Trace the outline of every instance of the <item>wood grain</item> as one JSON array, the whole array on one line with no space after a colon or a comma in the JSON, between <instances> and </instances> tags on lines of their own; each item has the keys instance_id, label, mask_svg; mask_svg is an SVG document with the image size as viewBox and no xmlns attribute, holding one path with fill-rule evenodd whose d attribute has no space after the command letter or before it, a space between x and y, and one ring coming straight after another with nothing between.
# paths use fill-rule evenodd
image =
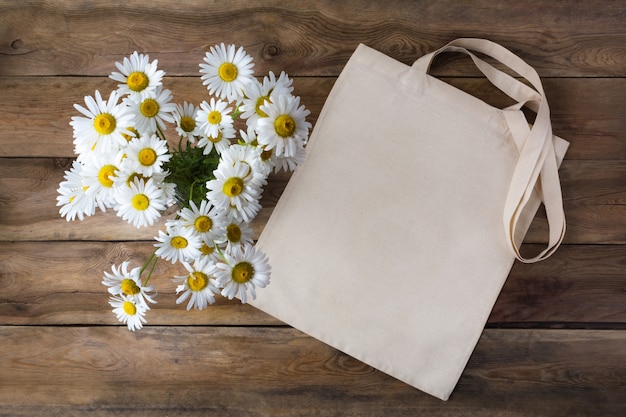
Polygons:
<instances>
[{"instance_id":1,"label":"wood grain","mask_svg":"<svg viewBox=\"0 0 626 417\"><path fill-rule=\"evenodd\" d=\"M44 325L117 324L109 306L106 288L101 283L104 271L110 271L111 265L130 260L132 267L141 266L154 250L151 242L0 242L0 325ZM626 248L622 245L569 245L563 247L548 261L530 265L519 263L515 264L488 321L489 326L508 327L606 327L626 323L626 288L624 277L626 262ZM147 315L149 325L216 325L221 326L254 325L282 325L283 323L250 306L218 296L214 305L203 311L185 311L186 304L176 305L175 285L171 277L187 274L182 266L159 260L151 281L157 287L158 301Z\"/></svg>"},{"instance_id":2,"label":"wood grain","mask_svg":"<svg viewBox=\"0 0 626 417\"><path fill-rule=\"evenodd\" d=\"M137 229L118 218L112 209L104 213L99 211L94 216L86 218L83 222L78 221L68 222L60 217L56 203L57 189L65 170L69 169L70 160L62 158L0 158L0 241L37 240L151 240L163 226L165 219L173 216L173 209L171 215L163 217L161 222L151 227ZM565 240L566 243L596 243L613 244L626 242L626 160L565 160L560 172L563 191L565 209L569 225ZM286 185L289 175L283 173L271 178L265 189L262 202L263 208L252 224L255 236L259 235ZM528 234L526 241L530 243L546 242L547 231L540 218Z\"/></svg>"},{"instance_id":3,"label":"wood grain","mask_svg":"<svg viewBox=\"0 0 626 417\"><path fill-rule=\"evenodd\" d=\"M617 331L485 330L450 402L441 408L441 402L385 375L293 329L260 328L168 327L147 329L140 333L130 333L119 327L0 327L0 350L10 354L0 357L0 406L6 415L19 416L33 411L86 412L96 416L106 416L118 413L178 415L218 413L223 416L255 415L260 416L358 416L365 415L410 416L423 413L433 416L527 416L539 409L543 415L568 416L617 416L626 410L626 392L622 389L626 381L626 334ZM489 398L491 408L484 408L484 396Z\"/></svg>"},{"instance_id":4,"label":"wood grain","mask_svg":"<svg viewBox=\"0 0 626 417\"><path fill-rule=\"evenodd\" d=\"M183 7L172 7L168 0L91 2L86 0L36 1L1 0L0 8L4 23L0 38L0 75L103 75L109 72L111 60L118 60L134 51L157 53L171 76L195 74L198 68L197 59L212 45L222 42L243 45L252 55L259 57L257 68L262 71L282 69L293 75L304 76L337 75L358 43L365 43L407 63L457 37L486 37L507 46L515 52L523 51L524 58L544 76L622 76L626 58L625 5L620 1L552 2L548 13L544 2L539 0L526 1L522 4L497 4L485 1L471 3L448 1L435 2L398 0L338 2L327 0L311 3L276 0L252 2L246 0L230 1L227 8L220 2L186 1ZM445 73L460 75L467 73L469 63L463 62L459 67L446 65Z\"/></svg>"},{"instance_id":5,"label":"wood grain","mask_svg":"<svg viewBox=\"0 0 626 417\"><path fill-rule=\"evenodd\" d=\"M0 157L73 157L72 130L69 123L72 117L80 114L73 108L74 103L84 105L84 95L94 95L96 90L107 96L118 84L111 79L99 77L0 77L0 110L4 116L0 120ZM626 105L626 78L560 78L544 80L544 85L550 105L554 132L572 143L566 159L619 159L626 155L626 142L622 139L626 126L622 112ZM329 92L334 84L335 78L312 78L294 78L294 94L299 95L302 103L312 112L308 120L314 124ZM171 90L176 102L181 103L185 100L197 104L209 96L197 73L195 77L166 77L164 85ZM482 78L444 78L447 82L496 106L503 107L512 103ZM174 141L175 131L172 125L165 133ZM109 71L115 70L113 59L108 66Z\"/></svg>"},{"instance_id":6,"label":"wood grain","mask_svg":"<svg viewBox=\"0 0 626 417\"><path fill-rule=\"evenodd\" d=\"M175 4L168 0L93 1L89 0L0 0L0 417L48 416L348 416L621 417L626 415L626 151L626 2L616 0L495 2L491 1L359 0L302 2L278 0L188 1ZM76 114L72 106L98 89L107 95L117 84L108 78L116 63L135 50L149 54L167 74L164 81L177 100L198 103L208 95L199 78L198 66L209 47L221 42L238 44L254 57L256 75L287 71L314 124L331 88L356 46L362 42L406 64L458 37L485 37L506 46L537 70L546 89L554 132L572 143L560 171L568 228L564 244L549 260L532 265L515 263L459 384L447 403L428 396L320 342L247 305L221 298L207 310L188 312L178 304L171 276L185 273L178 267L159 261L154 277L159 301L149 313L149 326L131 334L112 315L101 278L111 264L128 260L139 266L153 250L153 238L163 223L139 231L120 220L111 210L81 222L69 223L59 217L55 191L73 157L70 117ZM446 54L435 60L431 73L499 108L511 101L493 89L465 56ZM253 224L258 237L290 177L284 174L273 177L264 194L262 211ZM535 253L546 236L545 215L540 211L523 248ZM174 141L173 126L166 133Z\"/></svg>"}]
</instances>

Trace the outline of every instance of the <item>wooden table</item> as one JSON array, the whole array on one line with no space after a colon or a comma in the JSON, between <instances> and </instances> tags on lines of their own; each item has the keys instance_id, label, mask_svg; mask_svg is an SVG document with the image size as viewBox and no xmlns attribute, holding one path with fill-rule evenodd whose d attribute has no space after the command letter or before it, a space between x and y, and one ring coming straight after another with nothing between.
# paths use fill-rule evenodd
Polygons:
<instances>
[{"instance_id":1,"label":"wooden table","mask_svg":"<svg viewBox=\"0 0 626 417\"><path fill-rule=\"evenodd\" d=\"M56 1L0 0L0 416L51 415L218 416L626 416L626 4L622 1L364 1L184 1ZM241 44L255 58L257 75L284 70L294 78L295 91L310 110L313 124L336 78L358 43L365 43L407 64L456 37L484 37L503 44L536 68L542 78L551 107L554 132L572 143L561 170L568 230L563 247L548 261L531 265L516 263L458 386L448 402L439 401L353 359L251 307L222 299L206 311L188 312L175 304L175 286L170 278L181 270L160 261L153 282L159 289L158 303L150 313L148 327L132 334L111 315L101 278L111 264L129 260L140 265L152 251L153 239L161 225L137 231L108 211L79 222L67 222L58 215L55 192L74 155L69 117L78 113L71 106L97 90L109 93L116 85L107 78L117 62L135 50L149 54L167 74L164 82L177 99L199 103L207 94L199 79L198 64L209 47L220 42ZM437 76L498 106L503 101L465 60L451 55L432 69ZM289 178L285 174L272 177L264 195L263 210L253 225L258 236ZM542 222L526 237L529 246L543 242Z\"/></svg>"}]
</instances>

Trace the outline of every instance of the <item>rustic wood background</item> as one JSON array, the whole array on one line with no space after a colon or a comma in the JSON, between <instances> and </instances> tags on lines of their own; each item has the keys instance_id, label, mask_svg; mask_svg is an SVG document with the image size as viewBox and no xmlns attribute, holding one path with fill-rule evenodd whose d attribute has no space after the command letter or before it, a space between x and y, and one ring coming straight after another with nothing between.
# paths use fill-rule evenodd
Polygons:
<instances>
[{"instance_id":1,"label":"rustic wood background","mask_svg":"<svg viewBox=\"0 0 626 417\"><path fill-rule=\"evenodd\" d=\"M52 415L225 416L624 416L626 411L626 5L624 1L414 1L410 0L286 1L183 1L0 0L0 416ZM449 402L442 402L397 381L248 306L222 300L207 311L189 313L176 304L171 276L181 272L161 261L153 282L159 286L159 302L149 316L149 326L136 334L119 325L108 307L105 288L100 284L103 271L126 259L140 264L151 251L157 227L138 232L109 212L72 224L59 217L55 192L74 154L69 118L76 113L72 106L97 89L108 93L116 84L107 78L117 62L135 50L149 54L168 73L164 81L178 100L201 101L207 94L199 79L198 64L209 47L220 42L241 44L255 58L257 74L285 70L294 78L295 91L316 118L336 78L358 43L365 43L407 64L457 37L484 37L503 44L536 68L543 80L551 107L554 132L572 142L561 172L568 228L564 246L549 260L532 265L515 264L477 347ZM451 55L432 69L437 76L496 105L503 101L465 60ZM271 179L255 229L259 233L289 178L282 174ZM541 243L543 229L540 221L527 238L529 245Z\"/></svg>"}]
</instances>

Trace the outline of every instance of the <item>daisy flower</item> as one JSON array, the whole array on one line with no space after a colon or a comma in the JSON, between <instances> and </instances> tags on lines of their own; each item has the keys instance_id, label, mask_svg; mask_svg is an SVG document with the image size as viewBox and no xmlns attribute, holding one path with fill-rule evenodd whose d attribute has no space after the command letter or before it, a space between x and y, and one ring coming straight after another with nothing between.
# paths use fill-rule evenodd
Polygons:
<instances>
[{"instance_id":1,"label":"daisy flower","mask_svg":"<svg viewBox=\"0 0 626 417\"><path fill-rule=\"evenodd\" d=\"M125 150L126 157L125 162L133 164L131 166L138 172L146 176L150 176L158 172L162 172L162 164L168 161L172 157L168 152L168 146L166 141L153 134L150 136L143 136L138 139L134 139L129 142Z\"/></svg>"},{"instance_id":2,"label":"daisy flower","mask_svg":"<svg viewBox=\"0 0 626 417\"><path fill-rule=\"evenodd\" d=\"M161 172L154 172L151 176L147 176L135 170L132 163L125 163L126 160L123 160L118 171L114 181L114 186L117 192L123 188L128 187L137 179L145 183L151 178L155 187L163 192L163 199L169 207L169 203L174 197L174 195L176 184L165 181L169 175L168 171Z\"/></svg>"},{"instance_id":3,"label":"daisy flower","mask_svg":"<svg viewBox=\"0 0 626 417\"><path fill-rule=\"evenodd\" d=\"M234 144L220 154L221 159L219 164L227 164L234 165L239 162L249 166L253 177L253 181L260 186L266 185L267 181L266 180L267 176L264 168L261 164L261 148L254 146ZM240 130L240 134L243 136L244 132Z\"/></svg>"},{"instance_id":4,"label":"daisy flower","mask_svg":"<svg viewBox=\"0 0 626 417\"><path fill-rule=\"evenodd\" d=\"M241 117L246 120L247 127L255 127L259 119L268 116L260 107L266 103L272 103L272 100L281 95L289 95L293 92L292 81L283 71L277 80L274 73L270 71L269 76L265 76L262 83L256 80L249 84L245 91L245 96L242 102L240 109L242 113Z\"/></svg>"},{"instance_id":5,"label":"daisy flower","mask_svg":"<svg viewBox=\"0 0 626 417\"><path fill-rule=\"evenodd\" d=\"M149 55L139 54L136 51L128 57L124 57L123 63L116 62L115 65L120 72L113 72L108 77L123 84L118 84L118 92L122 95L127 95L136 101L141 101L152 95L157 87L161 85L165 72L157 69L158 59L149 63Z\"/></svg>"},{"instance_id":6,"label":"daisy flower","mask_svg":"<svg viewBox=\"0 0 626 417\"><path fill-rule=\"evenodd\" d=\"M87 194L88 186L84 185L82 173L82 164L74 160L71 170L65 172L64 179L59 185L57 192L60 194L57 198L57 206L61 206L59 211L62 217L65 217L67 221L73 220L77 217L82 221L85 216L90 216L95 214L95 197Z\"/></svg>"},{"instance_id":7,"label":"daisy flower","mask_svg":"<svg viewBox=\"0 0 626 417\"><path fill-rule=\"evenodd\" d=\"M155 254L160 257L174 264L179 261L184 262L198 258L201 254L200 249L203 243L200 237L192 229L178 226L166 227L166 233L159 229L159 236L154 238L160 243L154 244L157 249Z\"/></svg>"},{"instance_id":8,"label":"daisy flower","mask_svg":"<svg viewBox=\"0 0 626 417\"><path fill-rule=\"evenodd\" d=\"M199 148L203 148L203 154L206 155L210 154L214 147L216 151L219 155L231 145L231 141L236 135L235 131L232 125L226 125L221 129L219 130L217 136L202 136L197 145Z\"/></svg>"},{"instance_id":9,"label":"daisy flower","mask_svg":"<svg viewBox=\"0 0 626 417\"><path fill-rule=\"evenodd\" d=\"M271 269L266 254L258 250L252 245L245 245L243 249L235 251L233 255L224 253L225 262L216 263L218 268L217 279L222 289L221 294L232 300L235 296L239 297L242 303L247 303L247 293L249 292L254 300L256 297L255 287L263 288L269 284Z\"/></svg>"},{"instance_id":10,"label":"daisy flower","mask_svg":"<svg viewBox=\"0 0 626 417\"><path fill-rule=\"evenodd\" d=\"M103 100L100 91L95 91L95 98L88 96L84 98L87 108L77 104L73 107L85 116L72 116L70 124L73 128L75 151L78 154L93 152L97 154L110 152L126 145L126 141L122 134L126 133L126 127L132 123L132 116L124 105L118 104L119 96L116 91L112 91L107 101Z\"/></svg>"},{"instance_id":11,"label":"daisy flower","mask_svg":"<svg viewBox=\"0 0 626 417\"><path fill-rule=\"evenodd\" d=\"M203 258L207 258L212 260L215 261L217 256L218 256L218 251L216 251L216 242L203 239L202 241L202 245L200 248L201 256L197 259Z\"/></svg>"},{"instance_id":12,"label":"daisy flower","mask_svg":"<svg viewBox=\"0 0 626 417\"><path fill-rule=\"evenodd\" d=\"M127 97L124 102L128 107L134 118L134 125L139 132L151 134L157 131L157 125L161 130L166 130L165 122L173 123L174 121L172 114L176 109L176 104L169 102L173 99L170 90L165 89L164 91L160 85L155 88L154 94L144 98L140 101L135 101Z\"/></svg>"},{"instance_id":13,"label":"daisy flower","mask_svg":"<svg viewBox=\"0 0 626 417\"><path fill-rule=\"evenodd\" d=\"M223 228L223 232L221 238L215 241L221 245L225 245L225 249L226 253L231 253L244 245L253 244L253 232L248 223L235 219L229 220Z\"/></svg>"},{"instance_id":14,"label":"daisy flower","mask_svg":"<svg viewBox=\"0 0 626 417\"><path fill-rule=\"evenodd\" d=\"M252 59L241 46L237 51L235 45L229 45L227 48L223 43L210 48L210 52L207 52L204 58L205 64L200 64L201 79L211 95L215 95L222 99L230 101L240 100L242 97L242 91L254 80L253 73L254 64Z\"/></svg>"},{"instance_id":15,"label":"daisy flower","mask_svg":"<svg viewBox=\"0 0 626 417\"><path fill-rule=\"evenodd\" d=\"M256 168L266 179L275 167L274 160L274 152L272 149L268 150L258 144L256 133L252 127L249 127L247 133L240 129L240 134L241 138L247 146L250 146L257 149L258 153Z\"/></svg>"},{"instance_id":16,"label":"daisy flower","mask_svg":"<svg viewBox=\"0 0 626 417\"><path fill-rule=\"evenodd\" d=\"M126 139L126 142L130 142L132 140L136 138L140 138L142 136L139 132L135 127L131 126L127 126L126 128L126 132L121 135Z\"/></svg>"},{"instance_id":17,"label":"daisy flower","mask_svg":"<svg viewBox=\"0 0 626 417\"><path fill-rule=\"evenodd\" d=\"M224 210L247 222L256 216L261 207L259 201L261 194L261 189L260 185L254 182L251 173L251 167L247 164L238 162L233 165L227 164L220 164L214 172L216 179L207 181L207 199L220 210Z\"/></svg>"},{"instance_id":18,"label":"daisy flower","mask_svg":"<svg viewBox=\"0 0 626 417\"><path fill-rule=\"evenodd\" d=\"M100 158L90 157L83 167L83 183L86 188L86 193L94 198L96 203L102 211L106 211L106 209L114 207L115 203L115 188L114 186L121 162L119 153L102 155Z\"/></svg>"},{"instance_id":19,"label":"daisy flower","mask_svg":"<svg viewBox=\"0 0 626 417\"><path fill-rule=\"evenodd\" d=\"M222 100L216 100L212 97L209 104L205 100L201 103L196 115L196 122L201 133L208 137L217 137L219 132L223 130L228 126L233 126L233 120L229 113L233 110L227 107L228 103Z\"/></svg>"},{"instance_id":20,"label":"daisy flower","mask_svg":"<svg viewBox=\"0 0 626 417\"><path fill-rule=\"evenodd\" d=\"M148 306L136 302L130 298L118 296L110 297L109 303L113 308L113 312L117 317L120 322L127 324L128 329L132 331L141 329L146 321L144 316L149 308Z\"/></svg>"},{"instance_id":21,"label":"daisy flower","mask_svg":"<svg viewBox=\"0 0 626 417\"><path fill-rule=\"evenodd\" d=\"M136 170L134 165L133 165L132 161L129 161L125 158L120 165L117 175L114 179L114 189L119 190L123 187L128 187L137 179L145 182L152 177L144 175ZM158 188L158 183L155 179L155 184Z\"/></svg>"},{"instance_id":22,"label":"daisy flower","mask_svg":"<svg viewBox=\"0 0 626 417\"><path fill-rule=\"evenodd\" d=\"M192 228L200 236L203 241L214 241L219 238L223 220L219 214L217 208L213 207L211 203L206 200L202 200L199 208L193 201L189 201L190 208L185 207L179 211L180 221L181 226Z\"/></svg>"},{"instance_id":23,"label":"daisy flower","mask_svg":"<svg viewBox=\"0 0 626 417\"><path fill-rule=\"evenodd\" d=\"M119 217L138 228L152 225L161 217L160 210L166 210L166 201L164 192L155 185L153 178L145 179L136 178L126 187L120 187L116 195L116 200L117 204L115 208Z\"/></svg>"},{"instance_id":24,"label":"daisy flower","mask_svg":"<svg viewBox=\"0 0 626 417\"><path fill-rule=\"evenodd\" d=\"M196 120L197 108L191 103L184 101L183 105L176 104L176 110L173 115L175 120L177 133L182 137L187 138L191 143L195 143L195 137L201 135Z\"/></svg>"},{"instance_id":25,"label":"daisy flower","mask_svg":"<svg viewBox=\"0 0 626 417\"><path fill-rule=\"evenodd\" d=\"M279 96L275 101L261 106L261 110L263 110L269 117L259 119L257 126L257 139L259 144L263 146L268 150L275 149L276 156L294 156L296 153L299 139L306 141L311 124L304 119L311 113L304 106L300 106L299 97L289 96Z\"/></svg>"},{"instance_id":26,"label":"daisy flower","mask_svg":"<svg viewBox=\"0 0 626 417\"><path fill-rule=\"evenodd\" d=\"M296 141L296 147L295 154L291 156L287 156L284 154L280 156L272 155L273 162L274 168L274 172L279 173L281 169L287 172L291 172L295 170L297 166L303 163L306 155L306 150L304 144L304 139L298 138Z\"/></svg>"},{"instance_id":27,"label":"daisy flower","mask_svg":"<svg viewBox=\"0 0 626 417\"><path fill-rule=\"evenodd\" d=\"M182 262L189 273L188 275L174 277L174 282L181 283L176 289L176 294L183 293L177 298L176 303L180 304L189 299L187 306L187 310L195 309L202 310L215 302L214 294L219 293L218 283L215 277L218 270L214 262L206 256L195 261L192 268L188 262Z\"/></svg>"},{"instance_id":28,"label":"daisy flower","mask_svg":"<svg viewBox=\"0 0 626 417\"><path fill-rule=\"evenodd\" d=\"M124 261L119 268L114 265L111 266L112 273L105 271L102 284L108 287L108 291L111 295L124 297L132 301L136 304L141 304L147 307L147 302L156 303L150 292L154 291L154 286L145 287L140 279L140 268L138 267L128 270L129 261Z\"/></svg>"}]
</instances>

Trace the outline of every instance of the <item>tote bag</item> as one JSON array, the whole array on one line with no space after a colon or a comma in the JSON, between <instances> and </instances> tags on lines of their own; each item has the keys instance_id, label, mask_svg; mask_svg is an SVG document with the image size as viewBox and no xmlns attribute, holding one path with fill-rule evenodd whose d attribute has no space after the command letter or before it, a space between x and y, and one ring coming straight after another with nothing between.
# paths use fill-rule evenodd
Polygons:
<instances>
[{"instance_id":1,"label":"tote bag","mask_svg":"<svg viewBox=\"0 0 626 417\"><path fill-rule=\"evenodd\" d=\"M325 104L309 140L307 158L292 176L257 243L269 256L272 267L271 283L251 304L290 325L390 375L440 399L447 400L461 376L515 259L531 263L550 256L562 242L565 226L558 169L569 143L552 135L547 101L537 72L508 50L484 39L458 39L407 66L363 45L358 47L337 80ZM444 52L467 53L486 77L518 103L505 109L496 108L428 74L433 57ZM541 202L545 205L550 231L546 248L534 257L524 258L518 249ZM473 52L490 56L527 80L533 88L488 63ZM524 105L538 113L531 127L521 109Z\"/></svg>"}]
</instances>

